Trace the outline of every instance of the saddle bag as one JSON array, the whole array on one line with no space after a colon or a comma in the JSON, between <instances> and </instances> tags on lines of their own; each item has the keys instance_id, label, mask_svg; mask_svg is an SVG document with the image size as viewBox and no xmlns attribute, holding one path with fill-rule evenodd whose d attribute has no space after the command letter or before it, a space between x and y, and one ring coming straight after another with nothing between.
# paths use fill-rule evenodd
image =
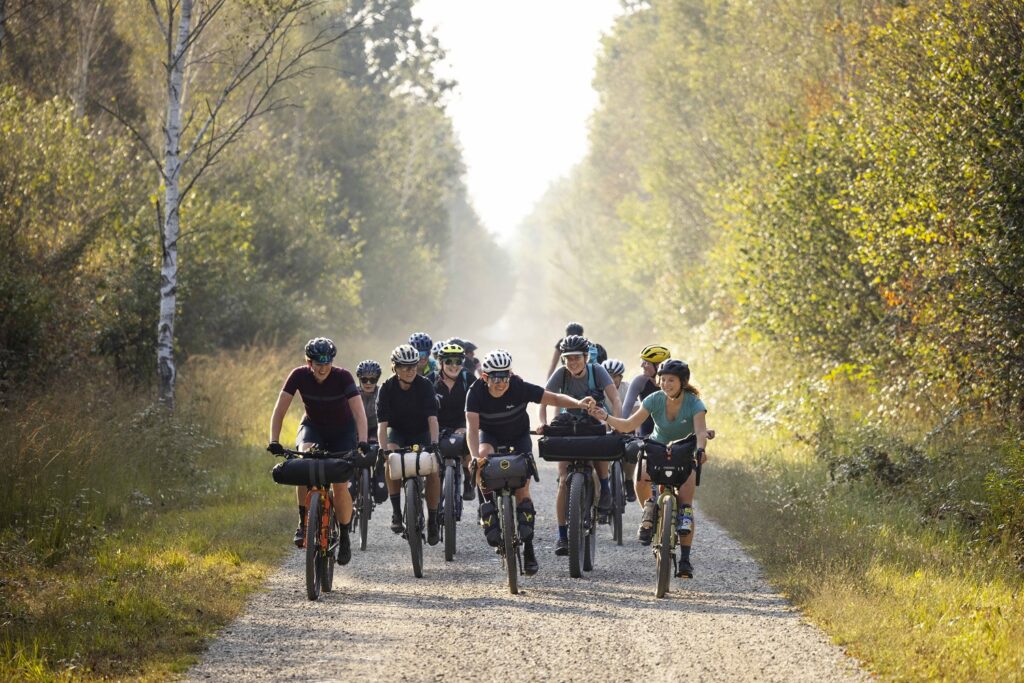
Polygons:
<instances>
[{"instance_id":1,"label":"saddle bag","mask_svg":"<svg viewBox=\"0 0 1024 683\"><path fill-rule=\"evenodd\" d=\"M686 437L664 445L648 440L645 447L645 457L647 464L647 473L653 483L662 485L679 486L685 483L693 471L695 464L694 458L696 450L696 437L693 433Z\"/></svg>"},{"instance_id":2,"label":"saddle bag","mask_svg":"<svg viewBox=\"0 0 1024 683\"><path fill-rule=\"evenodd\" d=\"M603 434L598 436L543 436L538 443L540 457L547 461L573 461L577 460L594 461L607 461L619 459L624 453L625 439L619 434Z\"/></svg>"},{"instance_id":3,"label":"saddle bag","mask_svg":"<svg viewBox=\"0 0 1024 683\"><path fill-rule=\"evenodd\" d=\"M597 436L606 434L607 430L604 425L589 415L577 415L568 412L557 415L543 431L546 436L558 437L577 436Z\"/></svg>"},{"instance_id":4,"label":"saddle bag","mask_svg":"<svg viewBox=\"0 0 1024 683\"><path fill-rule=\"evenodd\" d=\"M439 451L443 459L460 459L464 456L469 454L468 446L466 442L466 438L464 433L451 433L442 436L439 442Z\"/></svg>"},{"instance_id":5,"label":"saddle bag","mask_svg":"<svg viewBox=\"0 0 1024 683\"><path fill-rule=\"evenodd\" d=\"M397 451L389 454L387 460L387 470L389 478L393 480L400 480L432 474L439 471L438 459L434 454L424 451L415 452L411 451Z\"/></svg>"},{"instance_id":6,"label":"saddle bag","mask_svg":"<svg viewBox=\"0 0 1024 683\"><path fill-rule=\"evenodd\" d=\"M481 471L481 482L485 488L491 491L495 491L505 488L514 490L524 487L532 473L531 463L528 456L524 454L512 454L510 455L492 455L488 457Z\"/></svg>"},{"instance_id":7,"label":"saddle bag","mask_svg":"<svg viewBox=\"0 0 1024 683\"><path fill-rule=\"evenodd\" d=\"M277 464L272 471L272 478L277 484L297 486L318 486L322 487L350 479L353 469L352 464L347 460L335 458L306 458L293 458Z\"/></svg>"}]
</instances>

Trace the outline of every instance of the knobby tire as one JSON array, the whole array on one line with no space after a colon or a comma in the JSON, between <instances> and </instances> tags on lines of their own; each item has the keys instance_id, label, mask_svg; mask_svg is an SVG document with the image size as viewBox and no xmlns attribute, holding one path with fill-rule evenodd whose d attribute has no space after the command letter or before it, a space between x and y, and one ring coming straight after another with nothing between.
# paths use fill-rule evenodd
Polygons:
<instances>
[{"instance_id":1,"label":"knobby tire","mask_svg":"<svg viewBox=\"0 0 1024 683\"><path fill-rule=\"evenodd\" d=\"M333 504L329 510L328 519L328 542L326 546L327 550L319 553L319 572L321 579L321 584L323 592L331 592L333 583L333 573L335 566L337 547L340 541L340 528L336 516L335 510Z\"/></svg>"},{"instance_id":2,"label":"knobby tire","mask_svg":"<svg viewBox=\"0 0 1024 683\"><path fill-rule=\"evenodd\" d=\"M585 495L583 504L584 506L584 519L589 519L589 533L585 533L583 540L584 541L583 556L583 570L589 572L593 570L596 560L596 545L598 528L598 513L595 504L595 495L592 485L589 490L589 495Z\"/></svg>"},{"instance_id":3,"label":"knobby tire","mask_svg":"<svg viewBox=\"0 0 1024 683\"><path fill-rule=\"evenodd\" d=\"M568 484L568 512L567 516L569 548L569 569L571 578L578 578L582 576L581 567L583 552L583 545L586 541L583 528L584 482L584 476L577 472L569 475ZM588 480L585 485L591 485Z\"/></svg>"},{"instance_id":4,"label":"knobby tire","mask_svg":"<svg viewBox=\"0 0 1024 683\"><path fill-rule=\"evenodd\" d=\"M357 512L359 519L360 551L366 551L368 540L368 526L373 504L371 490L370 470L362 468L360 478L359 497L357 503Z\"/></svg>"},{"instance_id":5,"label":"knobby tire","mask_svg":"<svg viewBox=\"0 0 1024 683\"><path fill-rule=\"evenodd\" d=\"M317 600L321 591L320 579L318 570L319 534L321 521L320 500L322 493L314 492L310 495L307 513L305 555L305 565L307 596L309 600Z\"/></svg>"},{"instance_id":6,"label":"knobby tire","mask_svg":"<svg viewBox=\"0 0 1024 683\"><path fill-rule=\"evenodd\" d=\"M501 512L504 561L507 572L509 589L511 594L518 594L518 564L516 554L516 514L514 500L508 492L504 492L501 496Z\"/></svg>"},{"instance_id":7,"label":"knobby tire","mask_svg":"<svg viewBox=\"0 0 1024 683\"><path fill-rule=\"evenodd\" d=\"M417 478L406 479L404 486L405 490L405 522L407 539L410 547L414 577L423 578L423 540L420 520L423 514L419 490L419 482Z\"/></svg>"},{"instance_id":8,"label":"knobby tire","mask_svg":"<svg viewBox=\"0 0 1024 683\"><path fill-rule=\"evenodd\" d=\"M443 527L444 541L444 555L446 561L452 561L456 553L456 496L462 493L456 491L456 471L454 467L446 466L443 488L443 494L444 504L443 509L444 523Z\"/></svg>"},{"instance_id":9,"label":"knobby tire","mask_svg":"<svg viewBox=\"0 0 1024 683\"><path fill-rule=\"evenodd\" d=\"M656 597L661 598L668 592L672 570L673 549L672 544L674 531L673 508L673 502L671 496L663 496L659 512L658 529L659 544L655 552L658 576L657 578Z\"/></svg>"},{"instance_id":10,"label":"knobby tire","mask_svg":"<svg viewBox=\"0 0 1024 683\"><path fill-rule=\"evenodd\" d=\"M617 545L623 546L623 516L625 509L624 482L621 462L617 461L612 464L612 471L611 484L613 497L612 524L613 539Z\"/></svg>"}]
</instances>

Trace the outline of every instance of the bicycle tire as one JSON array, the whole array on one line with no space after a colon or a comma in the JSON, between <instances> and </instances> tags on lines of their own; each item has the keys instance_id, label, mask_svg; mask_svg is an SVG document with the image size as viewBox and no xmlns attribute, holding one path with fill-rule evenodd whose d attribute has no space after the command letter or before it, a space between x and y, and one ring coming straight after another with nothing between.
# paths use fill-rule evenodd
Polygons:
<instances>
[{"instance_id":1,"label":"bicycle tire","mask_svg":"<svg viewBox=\"0 0 1024 683\"><path fill-rule=\"evenodd\" d=\"M443 514L444 556L446 561L452 561L456 553L456 495L457 497L455 468L446 465L443 489Z\"/></svg>"},{"instance_id":2,"label":"bicycle tire","mask_svg":"<svg viewBox=\"0 0 1024 683\"><path fill-rule=\"evenodd\" d=\"M589 572L593 570L596 562L596 547L598 531L598 520L596 507L593 506L593 500L588 508L590 519L590 525L589 532L584 537L583 570Z\"/></svg>"},{"instance_id":3,"label":"bicycle tire","mask_svg":"<svg viewBox=\"0 0 1024 683\"><path fill-rule=\"evenodd\" d=\"M422 506L419 493L419 481L415 478L405 480L405 517L406 535L410 549L414 576L421 579L423 575L423 540L420 521L422 517Z\"/></svg>"},{"instance_id":4,"label":"bicycle tire","mask_svg":"<svg viewBox=\"0 0 1024 683\"><path fill-rule=\"evenodd\" d=\"M506 490L501 496L501 515L504 557L510 593L514 595L518 594L518 564L516 554L517 539L516 528L517 520L514 499Z\"/></svg>"},{"instance_id":5,"label":"bicycle tire","mask_svg":"<svg viewBox=\"0 0 1024 683\"><path fill-rule=\"evenodd\" d=\"M569 569L571 578L580 578L582 574L581 569L583 550L583 545L585 541L583 525L583 496L584 476L578 472L570 474L568 482L568 512L567 516L569 548ZM588 480L585 485L591 485Z\"/></svg>"},{"instance_id":6,"label":"bicycle tire","mask_svg":"<svg viewBox=\"0 0 1024 683\"><path fill-rule=\"evenodd\" d=\"M313 492L310 496L307 511L305 559L305 567L307 596L309 600L316 600L320 597L321 587L319 573L318 559L319 533L321 521L320 503L321 493Z\"/></svg>"},{"instance_id":7,"label":"bicycle tire","mask_svg":"<svg viewBox=\"0 0 1024 683\"><path fill-rule=\"evenodd\" d=\"M373 505L370 486L371 486L370 473L368 469L362 469L360 476L360 483L357 509L359 534L360 536L360 551L366 551L368 540L368 527Z\"/></svg>"},{"instance_id":8,"label":"bicycle tire","mask_svg":"<svg viewBox=\"0 0 1024 683\"><path fill-rule=\"evenodd\" d=\"M625 509L625 504L624 485L622 467L620 461L615 461L612 466L612 471L611 482L613 502L612 516L611 520L613 537L614 542L619 546L623 546L623 517Z\"/></svg>"},{"instance_id":9,"label":"bicycle tire","mask_svg":"<svg viewBox=\"0 0 1024 683\"><path fill-rule=\"evenodd\" d=\"M323 592L331 592L333 583L333 574L336 559L335 554L339 542L340 530L333 505L332 504L328 516L328 542L326 551L322 551L319 553L321 584Z\"/></svg>"},{"instance_id":10,"label":"bicycle tire","mask_svg":"<svg viewBox=\"0 0 1024 683\"><path fill-rule=\"evenodd\" d=\"M668 495L662 497L659 513L659 519L657 524L659 543L655 550L655 554L657 566L657 584L655 594L657 598L662 598L668 592L672 570L672 537L674 532L673 515L673 499Z\"/></svg>"}]
</instances>

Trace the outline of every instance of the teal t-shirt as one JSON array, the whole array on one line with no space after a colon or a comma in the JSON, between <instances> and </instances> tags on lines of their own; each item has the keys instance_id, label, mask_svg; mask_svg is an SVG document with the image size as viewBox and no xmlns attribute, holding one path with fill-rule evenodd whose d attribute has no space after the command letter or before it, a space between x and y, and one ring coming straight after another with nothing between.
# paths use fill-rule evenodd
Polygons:
<instances>
[{"instance_id":1,"label":"teal t-shirt","mask_svg":"<svg viewBox=\"0 0 1024 683\"><path fill-rule=\"evenodd\" d=\"M655 423L654 430L650 438L662 443L667 443L687 436L695 431L693 419L696 414L707 411L706 407L700 398L693 394L689 393L684 394L683 402L674 420L669 420L666 413L666 407L667 397L664 391L658 391L643 398L642 407L649 412Z\"/></svg>"}]
</instances>

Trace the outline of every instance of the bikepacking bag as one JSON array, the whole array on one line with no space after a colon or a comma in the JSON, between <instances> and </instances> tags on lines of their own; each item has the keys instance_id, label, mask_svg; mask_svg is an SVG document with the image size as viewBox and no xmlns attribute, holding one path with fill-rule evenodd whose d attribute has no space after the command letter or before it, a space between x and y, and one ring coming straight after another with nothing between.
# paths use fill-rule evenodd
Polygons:
<instances>
[{"instance_id":1,"label":"bikepacking bag","mask_svg":"<svg viewBox=\"0 0 1024 683\"><path fill-rule=\"evenodd\" d=\"M468 446L466 442L466 438L464 433L453 433L442 436L439 442L439 447L440 453L443 459L460 459L464 456L469 454Z\"/></svg>"},{"instance_id":2,"label":"bikepacking bag","mask_svg":"<svg viewBox=\"0 0 1024 683\"><path fill-rule=\"evenodd\" d=\"M665 445L650 440L646 442L645 453L647 472L652 482L662 485L680 486L685 483L693 471L695 464L694 459L697 441L695 434L691 434L684 438Z\"/></svg>"},{"instance_id":3,"label":"bikepacking bag","mask_svg":"<svg viewBox=\"0 0 1024 683\"><path fill-rule=\"evenodd\" d=\"M424 451L415 452L411 451L398 451L388 454L387 467L388 476L393 480L400 480L432 474L440 471L437 457L432 453Z\"/></svg>"},{"instance_id":4,"label":"bikepacking bag","mask_svg":"<svg viewBox=\"0 0 1024 683\"><path fill-rule=\"evenodd\" d=\"M492 455L488 457L481 471L481 482L486 490L495 491L505 488L514 489L522 488L532 474L530 459L524 454L511 454L509 455Z\"/></svg>"},{"instance_id":5,"label":"bikepacking bag","mask_svg":"<svg viewBox=\"0 0 1024 683\"><path fill-rule=\"evenodd\" d=\"M578 436L596 436L606 434L606 428L602 423L589 415L577 415L568 412L557 415L544 430L544 435L557 437Z\"/></svg>"},{"instance_id":6,"label":"bikepacking bag","mask_svg":"<svg viewBox=\"0 0 1024 683\"><path fill-rule=\"evenodd\" d=\"M598 461L606 461L618 459L624 455L625 440L622 435L614 434L604 434L597 436L543 436L538 443L540 457L547 461L573 461L577 460Z\"/></svg>"},{"instance_id":7,"label":"bikepacking bag","mask_svg":"<svg viewBox=\"0 0 1024 683\"><path fill-rule=\"evenodd\" d=\"M353 470L352 464L347 460L336 458L293 458L277 464L272 471L273 480L279 484L297 486L324 486L349 480Z\"/></svg>"}]
</instances>

